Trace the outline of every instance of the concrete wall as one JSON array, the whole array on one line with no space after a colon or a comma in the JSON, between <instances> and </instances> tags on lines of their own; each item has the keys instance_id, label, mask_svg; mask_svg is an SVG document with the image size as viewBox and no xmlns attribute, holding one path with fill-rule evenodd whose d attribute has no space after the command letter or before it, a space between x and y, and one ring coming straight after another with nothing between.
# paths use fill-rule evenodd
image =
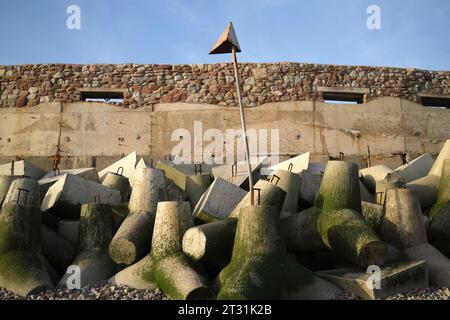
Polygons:
<instances>
[{"instance_id":1,"label":"concrete wall","mask_svg":"<svg viewBox=\"0 0 450 320\"><path fill-rule=\"evenodd\" d=\"M147 158L161 159L169 155L178 141L171 141L172 132L179 128L187 128L193 135L194 121L201 121L204 133L208 128L217 128L225 135L225 129L240 129L239 108L204 104L168 103L146 106L133 110L101 103L46 103L26 108L0 108L0 161L4 163L16 157L26 158L48 169L52 166L50 156L55 154L58 143L62 160L61 168L89 166L96 161L99 168L120 157L133 151ZM429 108L404 99L386 97L373 100L366 104L350 105L337 105L311 101L297 102L277 102L246 109L248 127L258 129L279 129L280 153L283 158L308 151L319 161L344 152L347 159L361 163L369 144L374 161L392 162L392 166L401 164L399 158L391 155L392 152L402 151L416 155L426 152L437 154L446 138L450 138L450 110ZM204 140L203 145L211 143Z\"/></svg>"}]
</instances>

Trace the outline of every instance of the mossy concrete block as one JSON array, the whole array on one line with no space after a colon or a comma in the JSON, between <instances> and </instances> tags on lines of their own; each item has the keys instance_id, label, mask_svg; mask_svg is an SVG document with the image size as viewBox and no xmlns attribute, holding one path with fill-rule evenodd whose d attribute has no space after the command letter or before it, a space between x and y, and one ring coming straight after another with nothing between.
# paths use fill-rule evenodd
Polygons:
<instances>
[{"instance_id":1,"label":"mossy concrete block","mask_svg":"<svg viewBox=\"0 0 450 320\"><path fill-rule=\"evenodd\" d=\"M42 255L36 251L17 249L19 250L12 250L0 255L0 287L4 288L20 296L25 296L38 293L43 291L52 289L53 285L49 275Z\"/></svg>"},{"instance_id":2,"label":"mossy concrete block","mask_svg":"<svg viewBox=\"0 0 450 320\"><path fill-rule=\"evenodd\" d=\"M93 182L77 176L67 174L50 187L42 202L41 211L45 212L49 211L54 214L62 218L71 219L78 219L80 214L81 205L95 202L97 197L98 203L107 204L118 204L121 200L121 196L119 191L106 187L98 183Z\"/></svg>"},{"instance_id":3,"label":"mossy concrete block","mask_svg":"<svg viewBox=\"0 0 450 320\"><path fill-rule=\"evenodd\" d=\"M428 153L426 153L408 163L401 166L394 170L407 182L410 182L428 175L428 174L432 167L434 162L434 158Z\"/></svg>"},{"instance_id":4,"label":"mossy concrete block","mask_svg":"<svg viewBox=\"0 0 450 320\"><path fill-rule=\"evenodd\" d=\"M326 247L322 240L320 233L318 232L317 223L320 215L320 211L317 207L312 207L281 220L281 228L285 237L285 241L288 252L310 252L324 250Z\"/></svg>"},{"instance_id":5,"label":"mossy concrete block","mask_svg":"<svg viewBox=\"0 0 450 320\"><path fill-rule=\"evenodd\" d=\"M318 224L318 229L326 246L332 249L335 254L353 263L363 267L371 265L383 265L386 257L386 244L380 240L376 234L363 218L361 214L353 210L344 209L333 211L322 211L319 217Z\"/></svg>"},{"instance_id":6,"label":"mossy concrete block","mask_svg":"<svg viewBox=\"0 0 450 320\"><path fill-rule=\"evenodd\" d=\"M114 163L102 170L98 173L100 181L102 183L106 176L109 172L117 173L120 169L122 175L128 178L130 178L133 173L134 173L137 161L137 156L136 152L133 152L118 161Z\"/></svg>"},{"instance_id":7,"label":"mossy concrete block","mask_svg":"<svg viewBox=\"0 0 450 320\"><path fill-rule=\"evenodd\" d=\"M433 220L436 216L440 214L440 209L447 204L450 200L450 159L443 161L442 171L437 195L436 202L433 206L430 211L430 220Z\"/></svg>"},{"instance_id":8,"label":"mossy concrete block","mask_svg":"<svg viewBox=\"0 0 450 320\"><path fill-rule=\"evenodd\" d=\"M300 186L300 176L297 174L289 171L283 170L275 170L269 178L269 181L277 186L287 193L286 194L285 199L281 211L287 212L294 213L298 212L298 202Z\"/></svg>"},{"instance_id":9,"label":"mossy concrete block","mask_svg":"<svg viewBox=\"0 0 450 320\"><path fill-rule=\"evenodd\" d=\"M280 210L272 206L250 206L242 208L238 222L236 236L234 244L231 262L221 272L217 280L220 288L218 299L240 299L279 299L283 290L284 284L283 264L287 259L286 250L283 237L279 225L279 216Z\"/></svg>"},{"instance_id":10,"label":"mossy concrete block","mask_svg":"<svg viewBox=\"0 0 450 320\"><path fill-rule=\"evenodd\" d=\"M147 280L144 275L145 270L150 270L152 267L152 259L150 255L146 255L146 256L137 262L127 267L116 274L107 281L110 283L115 285L124 286L128 286L140 290L154 290L158 287L154 282Z\"/></svg>"},{"instance_id":11,"label":"mossy concrete block","mask_svg":"<svg viewBox=\"0 0 450 320\"><path fill-rule=\"evenodd\" d=\"M20 176L0 175L0 206L2 205L5 198L13 181L22 177Z\"/></svg>"},{"instance_id":12,"label":"mossy concrete block","mask_svg":"<svg viewBox=\"0 0 450 320\"><path fill-rule=\"evenodd\" d=\"M173 181L174 184L184 191L186 190L186 179L189 174L190 173L183 172L180 167L175 166L172 162L168 161L158 161L156 168L163 171L166 178Z\"/></svg>"},{"instance_id":13,"label":"mossy concrete block","mask_svg":"<svg viewBox=\"0 0 450 320\"><path fill-rule=\"evenodd\" d=\"M117 269L117 265L112 260L109 255L107 248L113 236L113 226L112 211L110 206L106 204L100 204L86 204L82 206L80 218L80 227L78 243L78 253L71 264L71 266L77 266L79 271L81 287L101 281L106 280L116 273ZM65 287L71 279L72 271L68 269L58 285Z\"/></svg>"},{"instance_id":14,"label":"mossy concrete block","mask_svg":"<svg viewBox=\"0 0 450 320\"><path fill-rule=\"evenodd\" d=\"M379 234L386 242L401 250L427 242L427 237L425 227L423 221L422 213L419 200L415 192L407 189L391 189L387 191L385 209Z\"/></svg>"},{"instance_id":15,"label":"mossy concrete block","mask_svg":"<svg viewBox=\"0 0 450 320\"><path fill-rule=\"evenodd\" d=\"M3 202L3 205L10 204L15 204L17 203L22 205L36 208L40 208L40 198L39 187L38 182L34 180L29 178L21 178L13 180Z\"/></svg>"},{"instance_id":16,"label":"mossy concrete block","mask_svg":"<svg viewBox=\"0 0 450 320\"><path fill-rule=\"evenodd\" d=\"M392 295L406 293L419 289L424 289L428 288L428 272L425 260L415 262L405 263L383 266L380 270L379 278L369 273L356 268L346 269L341 269L326 271L320 271L316 274L335 284L346 291L351 292L363 299L369 300L384 299ZM373 280L379 281L379 285L373 283Z\"/></svg>"},{"instance_id":17,"label":"mossy concrete block","mask_svg":"<svg viewBox=\"0 0 450 320\"><path fill-rule=\"evenodd\" d=\"M450 201L440 208L439 211L430 223L428 232L429 242L438 249L445 254L450 254Z\"/></svg>"},{"instance_id":18,"label":"mossy concrete block","mask_svg":"<svg viewBox=\"0 0 450 320\"><path fill-rule=\"evenodd\" d=\"M414 247L409 248L403 251L403 252L407 257L410 261L415 261L424 260L427 262L427 266L429 275L429 282L430 286L437 288L446 287L450 287L450 260L438 250L434 247L428 243L424 243Z\"/></svg>"},{"instance_id":19,"label":"mossy concrete block","mask_svg":"<svg viewBox=\"0 0 450 320\"><path fill-rule=\"evenodd\" d=\"M375 192L376 185L376 181L377 181L385 179L388 174L393 174L394 170L384 165L377 165L375 166L374 166L362 169L359 172L362 178L363 182L367 189L371 192Z\"/></svg>"},{"instance_id":20,"label":"mossy concrete block","mask_svg":"<svg viewBox=\"0 0 450 320\"><path fill-rule=\"evenodd\" d=\"M79 233L80 221L78 220L74 220L64 219L66 220L61 220L59 221L58 234L63 237L73 242L74 243L78 243L78 237Z\"/></svg>"},{"instance_id":21,"label":"mossy concrete block","mask_svg":"<svg viewBox=\"0 0 450 320\"><path fill-rule=\"evenodd\" d=\"M246 191L221 178L216 178L200 199L193 212L193 216L205 222L209 222L217 220L221 220L227 218L233 210L246 195Z\"/></svg>"},{"instance_id":22,"label":"mossy concrete block","mask_svg":"<svg viewBox=\"0 0 450 320\"><path fill-rule=\"evenodd\" d=\"M381 226L382 221L383 217L383 213L384 209L382 205L362 201L361 205L362 207L362 215L364 219L369 225L373 230L377 232Z\"/></svg>"},{"instance_id":23,"label":"mossy concrete block","mask_svg":"<svg viewBox=\"0 0 450 320\"><path fill-rule=\"evenodd\" d=\"M406 188L415 191L419 197L422 209L426 209L431 207L435 204L437 197L438 189L440 181L440 175L429 175L410 182L406 184Z\"/></svg>"},{"instance_id":24,"label":"mossy concrete block","mask_svg":"<svg viewBox=\"0 0 450 320\"><path fill-rule=\"evenodd\" d=\"M290 171L294 173L299 174L303 171L308 169L309 162L310 156L310 151L305 153L297 156L269 167L269 170L273 171L282 170L286 171Z\"/></svg>"},{"instance_id":25,"label":"mossy concrete block","mask_svg":"<svg viewBox=\"0 0 450 320\"><path fill-rule=\"evenodd\" d=\"M137 261L150 251L151 242L155 217L155 213L147 212L130 212L117 231L109 246L109 252L112 259L118 264L122 264L129 265Z\"/></svg>"},{"instance_id":26,"label":"mossy concrete block","mask_svg":"<svg viewBox=\"0 0 450 320\"><path fill-rule=\"evenodd\" d=\"M125 202L129 201L130 198L131 188L128 178L122 175L115 173L109 172L105 177L102 183L105 186L119 191L121 195L121 202Z\"/></svg>"},{"instance_id":27,"label":"mossy concrete block","mask_svg":"<svg viewBox=\"0 0 450 320\"><path fill-rule=\"evenodd\" d=\"M0 175L12 175L25 176L30 178L34 180L38 180L48 172L26 160L21 160L19 161L14 161L14 166L10 163L0 165Z\"/></svg>"},{"instance_id":28,"label":"mossy concrete block","mask_svg":"<svg viewBox=\"0 0 450 320\"><path fill-rule=\"evenodd\" d=\"M360 213L361 213L361 200L357 165L353 163L341 161L329 161L327 164L320 188L315 200L315 206L324 211L330 211L344 209L352 209Z\"/></svg>"},{"instance_id":29,"label":"mossy concrete block","mask_svg":"<svg viewBox=\"0 0 450 320\"><path fill-rule=\"evenodd\" d=\"M188 202L160 202L157 209L152 248L150 255L152 260L151 267L145 270L145 279L156 283L159 288L170 298L175 300L206 299L213 299L214 295L209 286L206 274L199 264L187 258L182 251L182 238L187 229L193 226L193 218L191 214L190 206Z\"/></svg>"},{"instance_id":30,"label":"mossy concrete block","mask_svg":"<svg viewBox=\"0 0 450 320\"><path fill-rule=\"evenodd\" d=\"M205 192L209 187L213 181L212 177L210 173L202 174L188 176L186 178L186 191L191 207L191 208L195 208L200 199Z\"/></svg>"}]
</instances>

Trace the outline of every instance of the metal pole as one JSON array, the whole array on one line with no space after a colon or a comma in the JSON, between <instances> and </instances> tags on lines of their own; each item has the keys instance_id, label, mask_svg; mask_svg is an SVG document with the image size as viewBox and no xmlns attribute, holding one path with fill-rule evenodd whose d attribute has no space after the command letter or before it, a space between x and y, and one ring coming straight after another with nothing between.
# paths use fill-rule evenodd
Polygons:
<instances>
[{"instance_id":1,"label":"metal pole","mask_svg":"<svg viewBox=\"0 0 450 320\"><path fill-rule=\"evenodd\" d=\"M250 201L250 205L253 206L254 204L254 200L253 181L252 174L248 141L246 126L244 110L243 111L242 94L240 84L240 80L238 70L236 51L235 47L233 45L232 50L232 54L233 58L234 68L236 83L238 97L240 110L240 114L242 126L244 143L246 148L246 153L248 168L249 179Z\"/></svg>"}]
</instances>

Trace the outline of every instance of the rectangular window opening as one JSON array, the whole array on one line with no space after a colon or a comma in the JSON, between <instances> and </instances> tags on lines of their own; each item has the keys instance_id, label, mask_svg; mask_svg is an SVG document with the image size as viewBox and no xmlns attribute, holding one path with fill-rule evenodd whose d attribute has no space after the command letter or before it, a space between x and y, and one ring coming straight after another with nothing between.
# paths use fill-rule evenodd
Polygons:
<instances>
[{"instance_id":1,"label":"rectangular window opening","mask_svg":"<svg viewBox=\"0 0 450 320\"><path fill-rule=\"evenodd\" d=\"M448 97L430 97L422 96L421 99L422 105L428 107L433 108L446 109L450 109L450 96Z\"/></svg>"},{"instance_id":2,"label":"rectangular window opening","mask_svg":"<svg viewBox=\"0 0 450 320\"><path fill-rule=\"evenodd\" d=\"M325 103L334 104L362 104L364 101L364 94L360 93L342 92L323 92L323 96L324 100Z\"/></svg>"},{"instance_id":3,"label":"rectangular window opening","mask_svg":"<svg viewBox=\"0 0 450 320\"><path fill-rule=\"evenodd\" d=\"M81 91L81 101L90 102L99 102L117 104L122 104L123 102L124 97L124 93L120 91L108 91L104 90L106 91Z\"/></svg>"}]
</instances>

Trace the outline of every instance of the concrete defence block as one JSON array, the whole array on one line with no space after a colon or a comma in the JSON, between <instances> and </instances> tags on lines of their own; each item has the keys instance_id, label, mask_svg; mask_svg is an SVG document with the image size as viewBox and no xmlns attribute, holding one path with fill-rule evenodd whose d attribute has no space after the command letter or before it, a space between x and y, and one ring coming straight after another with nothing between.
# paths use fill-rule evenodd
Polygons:
<instances>
[{"instance_id":1,"label":"concrete defence block","mask_svg":"<svg viewBox=\"0 0 450 320\"><path fill-rule=\"evenodd\" d=\"M440 180L440 176L434 175L429 175L410 182L406 184L406 189L414 190L417 194L419 198L421 205L422 209L426 209L432 207L436 201L439 184Z\"/></svg>"},{"instance_id":2,"label":"concrete defence block","mask_svg":"<svg viewBox=\"0 0 450 320\"><path fill-rule=\"evenodd\" d=\"M317 222L321 211L315 207L311 207L307 209L283 219L281 219L281 228L285 237L285 241L288 252L298 253L299 252L312 252L326 249L326 247L322 240L322 239L317 227Z\"/></svg>"},{"instance_id":3,"label":"concrete defence block","mask_svg":"<svg viewBox=\"0 0 450 320\"><path fill-rule=\"evenodd\" d=\"M308 170L304 170L300 175L300 180L299 197L301 202L305 202L308 204L312 205L316 196L319 191L322 180L322 173L314 173Z\"/></svg>"},{"instance_id":4,"label":"concrete defence block","mask_svg":"<svg viewBox=\"0 0 450 320\"><path fill-rule=\"evenodd\" d=\"M378 231L380 227L382 222L384 209L382 205L362 201L361 206L362 204L362 214L364 219L370 226L373 230L377 232Z\"/></svg>"},{"instance_id":5,"label":"concrete defence block","mask_svg":"<svg viewBox=\"0 0 450 320\"><path fill-rule=\"evenodd\" d=\"M310 162L308 166L308 167L307 171L313 174L321 174L323 175L325 171L326 165L326 163L324 163Z\"/></svg>"},{"instance_id":6,"label":"concrete defence block","mask_svg":"<svg viewBox=\"0 0 450 320\"><path fill-rule=\"evenodd\" d=\"M248 179L248 164L244 161L240 161L233 165L229 164L223 165L212 168L212 174L215 179L219 177L234 184L242 189L249 190ZM266 168L263 167L267 161L267 157L263 156L264 157L251 157L251 164L252 176L254 183L260 179L262 170ZM263 174L269 174L267 172Z\"/></svg>"},{"instance_id":7,"label":"concrete defence block","mask_svg":"<svg viewBox=\"0 0 450 320\"><path fill-rule=\"evenodd\" d=\"M73 242L74 243L78 243L78 238L80 222L79 220L73 220L65 219L59 221L58 234L63 237Z\"/></svg>"},{"instance_id":8,"label":"concrete defence block","mask_svg":"<svg viewBox=\"0 0 450 320\"><path fill-rule=\"evenodd\" d=\"M405 164L395 169L395 173L396 172L404 179L406 183L410 182L428 175L428 174L432 167L434 162L434 158L429 154L425 153L407 164Z\"/></svg>"},{"instance_id":9,"label":"concrete defence block","mask_svg":"<svg viewBox=\"0 0 450 320\"><path fill-rule=\"evenodd\" d=\"M137 160L137 156L136 152L133 152L109 166L102 170L98 173L100 181L101 183L104 180L108 172L110 172L117 173L120 169L119 173L120 173L124 176L130 178L130 177L134 172L136 166ZM123 172L122 170L121 168L123 168Z\"/></svg>"},{"instance_id":10,"label":"concrete defence block","mask_svg":"<svg viewBox=\"0 0 450 320\"><path fill-rule=\"evenodd\" d=\"M366 267L372 265L383 265L386 259L386 244L379 239L377 235L361 216L361 213L350 209L342 209L344 210L326 211L322 210L319 216L318 223L318 229L324 243L328 247L339 257L362 267Z\"/></svg>"},{"instance_id":11,"label":"concrete defence block","mask_svg":"<svg viewBox=\"0 0 450 320\"><path fill-rule=\"evenodd\" d=\"M450 159L444 161L442 172L439 184L438 191L435 203L431 209L429 214L430 220L434 220L434 218L440 215L441 209L444 206L450 201Z\"/></svg>"},{"instance_id":12,"label":"concrete defence block","mask_svg":"<svg viewBox=\"0 0 450 320\"><path fill-rule=\"evenodd\" d=\"M0 175L0 206L2 205L5 198L13 181L17 179L22 178L22 176L16 176L4 175Z\"/></svg>"},{"instance_id":13,"label":"concrete defence block","mask_svg":"<svg viewBox=\"0 0 450 320\"><path fill-rule=\"evenodd\" d=\"M81 206L79 235L77 248L78 252L71 265L79 267L80 277L80 286L83 287L100 281L107 280L116 273L118 267L110 258L107 248L113 236L113 226L112 211L110 205L96 203L94 204L85 204ZM66 287L70 283L73 272L69 267L59 283L59 287Z\"/></svg>"},{"instance_id":14,"label":"concrete defence block","mask_svg":"<svg viewBox=\"0 0 450 320\"><path fill-rule=\"evenodd\" d=\"M159 202L167 200L167 182L162 170L143 168L136 171L131 180L132 188L132 192L128 209L129 213L115 234L109 246L109 252L112 259L118 264L124 264L129 265L137 261L150 251L150 247L157 206Z\"/></svg>"},{"instance_id":15,"label":"concrete defence block","mask_svg":"<svg viewBox=\"0 0 450 320\"><path fill-rule=\"evenodd\" d=\"M56 175L53 171L48 173L38 180L39 188L40 186L41 200L42 200L50 187L57 181L61 178L66 174L76 175L87 180L99 183L99 177L96 168L90 167L91 168L70 169L60 170Z\"/></svg>"},{"instance_id":16,"label":"concrete defence block","mask_svg":"<svg viewBox=\"0 0 450 320\"><path fill-rule=\"evenodd\" d=\"M206 222L210 222L227 218L233 210L246 195L246 191L227 181L221 178L216 178L200 199L193 212L194 217Z\"/></svg>"},{"instance_id":17,"label":"concrete defence block","mask_svg":"<svg viewBox=\"0 0 450 320\"><path fill-rule=\"evenodd\" d=\"M359 172L362 178L362 180L367 189L371 192L375 192L376 187L376 183L377 181L385 179L388 174L393 174L394 172L392 169L384 165L378 165L370 167L359 170Z\"/></svg>"},{"instance_id":18,"label":"concrete defence block","mask_svg":"<svg viewBox=\"0 0 450 320\"><path fill-rule=\"evenodd\" d=\"M413 291L417 289L424 289L428 288L428 273L425 261L412 262L382 266L379 278L377 278L370 273L362 271L356 268L339 269L327 271L322 271L316 272L319 276L335 284L342 289L355 294L361 298L369 300L384 299L389 296L401 293L405 293ZM373 283L374 280L379 281L379 286Z\"/></svg>"},{"instance_id":19,"label":"concrete defence block","mask_svg":"<svg viewBox=\"0 0 450 320\"><path fill-rule=\"evenodd\" d=\"M353 163L341 161L328 161L322 180L320 188L315 200L315 206L324 211L330 211L342 209L352 209L361 214L361 200L357 165Z\"/></svg>"},{"instance_id":20,"label":"concrete defence block","mask_svg":"<svg viewBox=\"0 0 450 320\"><path fill-rule=\"evenodd\" d=\"M121 200L122 202L126 202L130 200L131 187L129 182L129 178L126 177L120 174L109 172L108 172L105 178L101 184L105 186L119 191L121 195Z\"/></svg>"},{"instance_id":21,"label":"concrete defence block","mask_svg":"<svg viewBox=\"0 0 450 320\"><path fill-rule=\"evenodd\" d=\"M186 193L188 197L191 208L195 208L200 199L205 192L209 187L213 181L212 177L210 173L202 174L188 176L186 178Z\"/></svg>"},{"instance_id":22,"label":"concrete defence block","mask_svg":"<svg viewBox=\"0 0 450 320\"><path fill-rule=\"evenodd\" d=\"M169 298L177 300L178 299L188 300L193 299L212 299L214 295L209 285L206 274L201 265L191 260L182 253L182 238L187 229L193 226L193 218L191 212L189 202L184 202L172 201L170 202L159 202L157 209L154 230L154 234L152 239L150 256L153 262L150 268L146 272L149 278L154 280L158 286Z\"/></svg>"},{"instance_id":23,"label":"concrete defence block","mask_svg":"<svg viewBox=\"0 0 450 320\"><path fill-rule=\"evenodd\" d=\"M376 189L375 187L376 195L376 203L380 204L384 204L386 199L387 191L391 189L402 188L406 187L405 186L404 179L399 176L395 173L391 174L389 174L383 179L376 181Z\"/></svg>"},{"instance_id":24,"label":"concrete defence block","mask_svg":"<svg viewBox=\"0 0 450 320\"><path fill-rule=\"evenodd\" d=\"M184 191L186 190L186 181L187 175L188 177L190 173L187 165L182 166L178 166L174 165L171 161L158 161L156 168L163 171L166 178L173 181L174 184Z\"/></svg>"},{"instance_id":25,"label":"concrete defence block","mask_svg":"<svg viewBox=\"0 0 450 320\"><path fill-rule=\"evenodd\" d=\"M35 208L40 208L40 198L39 187L37 181L29 178L20 178L13 180L3 202L3 206L10 204L19 204Z\"/></svg>"},{"instance_id":26,"label":"concrete defence block","mask_svg":"<svg viewBox=\"0 0 450 320\"><path fill-rule=\"evenodd\" d=\"M113 276L108 280L109 283L114 285L127 286L140 290L155 290L157 287L156 283L152 281L146 277L146 271L150 269L152 264L152 260L150 256L151 255L147 255L137 262L127 267L119 272Z\"/></svg>"},{"instance_id":27,"label":"concrete defence block","mask_svg":"<svg viewBox=\"0 0 450 320\"><path fill-rule=\"evenodd\" d=\"M218 299L251 299L329 299L338 295L340 290L328 282L315 277L314 273L299 264L287 255L283 237L279 223L279 207L255 205L243 208L239 216L231 261L220 273L216 280L216 287L219 288Z\"/></svg>"},{"instance_id":28,"label":"concrete defence block","mask_svg":"<svg viewBox=\"0 0 450 320\"><path fill-rule=\"evenodd\" d=\"M446 287L450 287L450 260L438 250L434 247L428 243L424 243L414 247L409 248L403 251L403 252L410 261L414 261L425 260L427 263L428 272L429 276L429 282L430 286L437 288Z\"/></svg>"},{"instance_id":29,"label":"concrete defence block","mask_svg":"<svg viewBox=\"0 0 450 320\"><path fill-rule=\"evenodd\" d=\"M136 165L135 169L147 168L151 168L151 164L147 162L144 158L141 158Z\"/></svg>"},{"instance_id":30,"label":"concrete defence block","mask_svg":"<svg viewBox=\"0 0 450 320\"><path fill-rule=\"evenodd\" d=\"M448 139L444 144L440 152L433 165L428 174L431 175L435 175L439 177L441 176L442 169L444 162L444 160L449 159L450 159L450 139Z\"/></svg>"},{"instance_id":31,"label":"concrete defence block","mask_svg":"<svg viewBox=\"0 0 450 320\"><path fill-rule=\"evenodd\" d=\"M402 250L411 247L427 242L427 237L425 227L423 222L422 213L419 200L417 196L413 191L406 189L391 189L387 191L385 207L384 213L379 233L383 240L397 248Z\"/></svg>"},{"instance_id":32,"label":"concrete defence block","mask_svg":"<svg viewBox=\"0 0 450 320\"><path fill-rule=\"evenodd\" d=\"M14 165L12 165L12 162L6 164L0 165L0 175L11 175L26 176L32 178L30 179L38 180L42 177L48 172L43 169L38 167L26 160L22 160L18 161L14 161Z\"/></svg>"},{"instance_id":33,"label":"concrete defence block","mask_svg":"<svg viewBox=\"0 0 450 320\"><path fill-rule=\"evenodd\" d=\"M297 213L298 211L298 203L300 184L300 176L297 174L289 171L281 170L277 170L273 172L272 171L272 175L268 177L269 181L283 190L286 194L282 209L281 210L282 212Z\"/></svg>"},{"instance_id":34,"label":"concrete defence block","mask_svg":"<svg viewBox=\"0 0 450 320\"><path fill-rule=\"evenodd\" d=\"M306 153L302 154L295 157L279 163L269 167L269 170L273 171L280 170L290 171L294 173L299 174L303 171L308 169L310 155L310 151Z\"/></svg>"},{"instance_id":35,"label":"concrete defence block","mask_svg":"<svg viewBox=\"0 0 450 320\"><path fill-rule=\"evenodd\" d=\"M368 191L364 184L360 181L359 182L360 190L361 200L367 202L371 203L375 203L376 201L376 195Z\"/></svg>"},{"instance_id":36,"label":"concrete defence block","mask_svg":"<svg viewBox=\"0 0 450 320\"><path fill-rule=\"evenodd\" d=\"M77 176L67 174L50 187L42 202L41 211L46 212L48 211L63 218L74 219L79 219L80 207L83 204L93 203L96 201L103 204L118 204L121 200L121 196L119 191L104 186L98 183L93 182Z\"/></svg>"}]
</instances>

